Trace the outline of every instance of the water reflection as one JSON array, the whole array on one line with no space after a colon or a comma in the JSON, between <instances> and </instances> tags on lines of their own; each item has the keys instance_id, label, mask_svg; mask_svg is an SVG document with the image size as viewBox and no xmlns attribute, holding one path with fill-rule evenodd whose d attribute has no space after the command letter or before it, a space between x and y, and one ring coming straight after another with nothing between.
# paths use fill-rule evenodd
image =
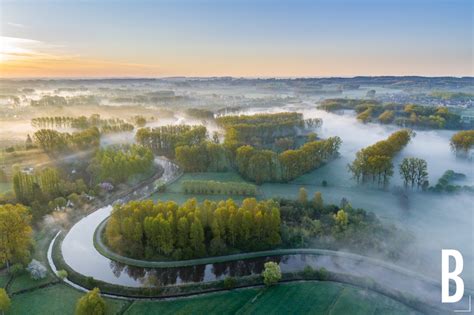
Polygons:
<instances>
[{"instance_id":1,"label":"water reflection","mask_svg":"<svg viewBox=\"0 0 474 315\"><path fill-rule=\"evenodd\" d=\"M284 265L290 260L288 256L271 256L261 258L203 265L175 268L161 268L157 269L136 267L113 261L110 261L110 268L117 279L126 276L146 287L150 282L150 278L162 285L171 285L196 282L206 282L223 279L228 276L233 277L239 277L258 274L262 273L265 263L269 261L273 261Z\"/></svg>"}]
</instances>

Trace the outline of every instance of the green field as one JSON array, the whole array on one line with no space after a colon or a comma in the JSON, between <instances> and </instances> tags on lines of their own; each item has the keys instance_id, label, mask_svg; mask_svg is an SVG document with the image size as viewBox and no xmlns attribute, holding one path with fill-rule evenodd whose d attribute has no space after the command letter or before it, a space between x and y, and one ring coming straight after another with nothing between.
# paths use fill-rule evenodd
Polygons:
<instances>
[{"instance_id":1,"label":"green field","mask_svg":"<svg viewBox=\"0 0 474 315\"><path fill-rule=\"evenodd\" d=\"M187 180L211 180L225 182L229 181L236 182L246 182L239 174L235 172L210 172L206 173L187 173L182 175L178 180L166 187L166 191L164 192L156 193L151 196L151 199L155 200L173 200L179 203L183 202L190 198L195 197L198 201L202 201L206 199L213 200L223 200L227 199L231 197L235 200L241 200L245 198L241 196L217 195L202 195L184 194L183 192L182 183Z\"/></svg>"},{"instance_id":2,"label":"green field","mask_svg":"<svg viewBox=\"0 0 474 315\"><path fill-rule=\"evenodd\" d=\"M19 315L24 314L53 315L74 314L75 305L77 301L84 293L78 291L70 287L63 284L57 284L48 287L31 291L13 296L11 308L6 314L12 314ZM129 303L127 301L119 300L113 300L107 299L107 314L116 314Z\"/></svg>"},{"instance_id":3,"label":"green field","mask_svg":"<svg viewBox=\"0 0 474 315\"><path fill-rule=\"evenodd\" d=\"M363 290L352 286L329 282L298 282L279 285L266 290L254 288L205 295L197 297L174 300L153 302L149 301L136 301L124 313L128 315L139 314L265 314L324 314L339 315L352 314L418 314L404 305L379 294Z\"/></svg>"}]
</instances>

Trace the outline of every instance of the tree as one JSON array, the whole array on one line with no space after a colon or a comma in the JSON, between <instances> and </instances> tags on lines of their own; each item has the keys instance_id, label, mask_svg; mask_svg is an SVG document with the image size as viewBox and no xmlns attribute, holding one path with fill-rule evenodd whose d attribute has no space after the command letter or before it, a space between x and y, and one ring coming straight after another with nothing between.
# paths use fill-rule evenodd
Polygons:
<instances>
[{"instance_id":1,"label":"tree","mask_svg":"<svg viewBox=\"0 0 474 315\"><path fill-rule=\"evenodd\" d=\"M84 296L79 299L76 305L76 309L75 314L78 315L104 315L106 307L105 301L103 299L100 295L100 291L98 288L94 288L94 289L85 294Z\"/></svg>"},{"instance_id":2,"label":"tree","mask_svg":"<svg viewBox=\"0 0 474 315\"><path fill-rule=\"evenodd\" d=\"M426 160L412 157L408 157L410 158L405 158L399 166L399 170L400 174L403 179L405 187L411 186L411 188L415 188L415 184L418 188L424 187L423 186L428 179L427 164Z\"/></svg>"},{"instance_id":3,"label":"tree","mask_svg":"<svg viewBox=\"0 0 474 315\"><path fill-rule=\"evenodd\" d=\"M317 210L319 211L323 209L324 205L321 192L315 192L313 200L313 207Z\"/></svg>"},{"instance_id":4,"label":"tree","mask_svg":"<svg viewBox=\"0 0 474 315\"><path fill-rule=\"evenodd\" d=\"M271 261L264 264L264 270L262 274L264 280L264 284L267 286L271 286L277 283L282 277L280 266L276 263Z\"/></svg>"},{"instance_id":5,"label":"tree","mask_svg":"<svg viewBox=\"0 0 474 315\"><path fill-rule=\"evenodd\" d=\"M456 154L463 155L467 155L470 149L474 147L474 130L468 130L464 131L460 131L453 135L450 141L450 145L452 149Z\"/></svg>"},{"instance_id":6,"label":"tree","mask_svg":"<svg viewBox=\"0 0 474 315\"><path fill-rule=\"evenodd\" d=\"M34 280L44 279L45 278L47 274L47 270L45 266L44 266L38 261L34 259L30 262L30 263L26 269L30 274L31 278Z\"/></svg>"},{"instance_id":7,"label":"tree","mask_svg":"<svg viewBox=\"0 0 474 315\"><path fill-rule=\"evenodd\" d=\"M20 204L15 205L9 204L4 205L0 205L0 235L3 237L0 237L0 264L6 264L9 270L10 262L27 262L30 254L30 248L32 241L32 229L30 225L31 217L26 207Z\"/></svg>"},{"instance_id":8,"label":"tree","mask_svg":"<svg viewBox=\"0 0 474 315\"><path fill-rule=\"evenodd\" d=\"M308 200L308 196L307 192L305 188L301 187L299 190L298 196L298 200L302 205L306 204Z\"/></svg>"},{"instance_id":9,"label":"tree","mask_svg":"<svg viewBox=\"0 0 474 315\"><path fill-rule=\"evenodd\" d=\"M10 299L5 289L4 288L0 288L0 310L2 313L2 315L9 310L11 303Z\"/></svg>"},{"instance_id":10,"label":"tree","mask_svg":"<svg viewBox=\"0 0 474 315\"><path fill-rule=\"evenodd\" d=\"M337 213L333 215L334 220L338 231L342 231L346 229L349 221L348 214L342 209L340 209Z\"/></svg>"}]
</instances>

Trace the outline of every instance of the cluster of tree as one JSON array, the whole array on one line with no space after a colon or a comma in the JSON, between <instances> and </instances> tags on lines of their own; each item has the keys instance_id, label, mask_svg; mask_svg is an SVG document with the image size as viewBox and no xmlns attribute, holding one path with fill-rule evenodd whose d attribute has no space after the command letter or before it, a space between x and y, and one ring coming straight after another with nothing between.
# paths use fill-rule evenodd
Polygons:
<instances>
[{"instance_id":1,"label":"cluster of tree","mask_svg":"<svg viewBox=\"0 0 474 315\"><path fill-rule=\"evenodd\" d=\"M31 211L35 222L45 214L59 207L65 206L68 201L64 198L73 199L78 202L78 195L88 192L88 187L82 179L78 179L73 182L62 179L58 170L53 168L47 168L31 173L25 172L20 170L16 170L13 176L13 188L15 195L15 199L23 204L31 206ZM73 195L77 196L77 198L71 197Z\"/></svg>"},{"instance_id":2,"label":"cluster of tree","mask_svg":"<svg viewBox=\"0 0 474 315\"><path fill-rule=\"evenodd\" d=\"M133 117L133 121L136 126L140 128L144 127L146 125L147 121L145 117L140 115L137 115Z\"/></svg>"},{"instance_id":3,"label":"cluster of tree","mask_svg":"<svg viewBox=\"0 0 474 315\"><path fill-rule=\"evenodd\" d=\"M309 198L306 190L301 187L297 200L289 200L285 199L279 200L282 223L281 235L283 246L291 248L299 247L342 248L364 252L374 252L390 258L397 258L403 255L403 250L410 240L410 236L399 231L395 226L383 224L374 214L363 209L354 209L344 197L339 205L331 204L325 204L320 192L315 192L313 198Z\"/></svg>"},{"instance_id":4,"label":"cluster of tree","mask_svg":"<svg viewBox=\"0 0 474 315\"><path fill-rule=\"evenodd\" d=\"M458 155L460 155L467 156L469 151L474 147L474 130L467 130L465 131L460 131L455 134L451 137L450 144L451 147L454 152Z\"/></svg>"},{"instance_id":5,"label":"cluster of tree","mask_svg":"<svg viewBox=\"0 0 474 315\"><path fill-rule=\"evenodd\" d=\"M186 108L185 114L193 118L201 119L206 120L213 120L214 118L214 112L209 110L197 108L188 108L187 110Z\"/></svg>"},{"instance_id":6,"label":"cluster of tree","mask_svg":"<svg viewBox=\"0 0 474 315\"><path fill-rule=\"evenodd\" d=\"M212 194L233 195L237 195L254 196L258 193L255 185L250 184L243 182L222 182L210 180L187 180L182 182L182 186L183 192L187 194Z\"/></svg>"},{"instance_id":7,"label":"cluster of tree","mask_svg":"<svg viewBox=\"0 0 474 315\"><path fill-rule=\"evenodd\" d=\"M231 168L231 157L230 153L224 146L214 142L207 141L192 145L184 145L176 147L175 152L175 157L177 162L185 172L217 172L226 171Z\"/></svg>"},{"instance_id":8,"label":"cluster of tree","mask_svg":"<svg viewBox=\"0 0 474 315\"><path fill-rule=\"evenodd\" d=\"M6 266L8 270L13 263L20 263L24 265L30 260L30 250L32 246L32 229L30 225L31 220L31 216L27 208L20 204L6 204L0 206L0 266Z\"/></svg>"},{"instance_id":9,"label":"cluster of tree","mask_svg":"<svg viewBox=\"0 0 474 315\"><path fill-rule=\"evenodd\" d=\"M392 160L395 155L405 147L413 136L413 131L405 129L393 133L385 140L380 141L368 147L364 148L357 152L356 158L352 163L347 166L349 170L358 183L365 183L371 181L383 186L387 185L393 173L393 165Z\"/></svg>"},{"instance_id":10,"label":"cluster of tree","mask_svg":"<svg viewBox=\"0 0 474 315\"><path fill-rule=\"evenodd\" d=\"M45 95L38 100L31 100L30 106L36 106L34 107L55 106L60 107L65 106L88 105L98 105L99 103L95 96L89 95L82 95L69 97L65 97L56 95Z\"/></svg>"},{"instance_id":11,"label":"cluster of tree","mask_svg":"<svg viewBox=\"0 0 474 315\"><path fill-rule=\"evenodd\" d=\"M34 133L33 138L35 143L46 152L51 154L62 153L69 151L81 150L85 150L93 148L97 148L100 144L100 133L96 126L88 129L70 134L65 132L64 133L49 129L40 129Z\"/></svg>"},{"instance_id":12,"label":"cluster of tree","mask_svg":"<svg viewBox=\"0 0 474 315\"><path fill-rule=\"evenodd\" d=\"M305 128L305 121L301 113L287 112L282 113L270 114L241 115L239 116L221 116L216 119L217 124L225 129L226 133L225 138L225 144L229 149L234 150L240 146L245 145L252 145L258 147L262 147L274 143L276 138L289 137L295 137L298 133L298 128ZM315 122L309 122L311 125Z\"/></svg>"},{"instance_id":13,"label":"cluster of tree","mask_svg":"<svg viewBox=\"0 0 474 315\"><path fill-rule=\"evenodd\" d=\"M207 200L199 204L195 199L190 199L180 206L172 201L154 203L150 200L144 201L132 201L126 204L115 206L111 216L108 221L105 232L105 240L112 249L122 254L139 258L173 257L173 259L187 259L209 255L221 255L242 250L259 250L273 248L281 243L280 234L280 213L278 203L272 200L258 201L253 198L244 199L240 206L231 199L217 202Z\"/></svg>"},{"instance_id":14,"label":"cluster of tree","mask_svg":"<svg viewBox=\"0 0 474 315\"><path fill-rule=\"evenodd\" d=\"M438 98L444 100L453 100L466 101L470 101L474 100L474 94L470 93L459 92L439 91L435 91L430 94L431 97Z\"/></svg>"},{"instance_id":15,"label":"cluster of tree","mask_svg":"<svg viewBox=\"0 0 474 315\"><path fill-rule=\"evenodd\" d=\"M393 123L403 127L431 128L436 129L457 129L464 128L460 115L452 112L446 107L416 105L412 104L384 103L375 100L353 99L325 99L318 108L331 112L346 109L355 110L357 114L357 119L365 123L373 121L379 122L385 124Z\"/></svg>"},{"instance_id":16,"label":"cluster of tree","mask_svg":"<svg viewBox=\"0 0 474 315\"><path fill-rule=\"evenodd\" d=\"M341 141L340 137L332 137L324 140L311 141L306 143L298 149L294 150L287 150L279 154L269 150L263 150L255 148L249 145L239 147L236 152L235 163L240 174L245 178L254 181L258 184L266 182L286 182L319 167L324 163L337 156Z\"/></svg>"},{"instance_id":17,"label":"cluster of tree","mask_svg":"<svg viewBox=\"0 0 474 315\"><path fill-rule=\"evenodd\" d=\"M91 174L94 182L111 182L115 184L119 183L123 183L127 181L132 177L137 175L144 174L151 171L153 164L153 155L150 149L144 147L142 146L135 145L131 146L106 147L108 148L98 150L89 167L88 170Z\"/></svg>"},{"instance_id":18,"label":"cluster of tree","mask_svg":"<svg viewBox=\"0 0 474 315\"><path fill-rule=\"evenodd\" d=\"M429 185L428 179L427 162L423 159L410 157L408 158L404 158L402 162L399 166L399 172L404 182L405 187L409 186L413 189L414 187L421 188L424 190L428 189Z\"/></svg>"},{"instance_id":19,"label":"cluster of tree","mask_svg":"<svg viewBox=\"0 0 474 315\"><path fill-rule=\"evenodd\" d=\"M447 170L443 175L438 181L436 185L429 188L430 191L438 193L445 192L451 193L464 191L467 192L474 192L474 186L470 186L466 185L462 186L453 184L454 181L461 181L465 179L467 175L460 173L455 172L452 170Z\"/></svg>"},{"instance_id":20,"label":"cluster of tree","mask_svg":"<svg viewBox=\"0 0 474 315\"><path fill-rule=\"evenodd\" d=\"M176 125L171 125L167 126L164 126L151 129L149 128L142 128L137 131L136 138L136 142L152 150L156 155L163 155L170 158L174 158L175 154L175 149L180 146L191 146L200 144L207 139L207 132L206 127L202 126Z\"/></svg>"}]
</instances>

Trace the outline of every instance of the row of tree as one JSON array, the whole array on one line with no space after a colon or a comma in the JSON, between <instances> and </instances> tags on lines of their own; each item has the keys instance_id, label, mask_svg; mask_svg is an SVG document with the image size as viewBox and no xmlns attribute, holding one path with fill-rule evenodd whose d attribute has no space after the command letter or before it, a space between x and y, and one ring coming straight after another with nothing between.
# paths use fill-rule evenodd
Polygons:
<instances>
[{"instance_id":1,"label":"row of tree","mask_svg":"<svg viewBox=\"0 0 474 315\"><path fill-rule=\"evenodd\" d=\"M359 183L365 183L371 181L383 186L387 185L393 173L393 165L392 160L394 156L406 146L414 134L411 130L403 129L392 134L385 140L380 141L368 147L364 148L357 152L356 158L352 163L347 166L352 175L355 180Z\"/></svg>"},{"instance_id":2,"label":"row of tree","mask_svg":"<svg viewBox=\"0 0 474 315\"><path fill-rule=\"evenodd\" d=\"M98 128L94 127L82 131L71 133L63 133L50 129L41 129L35 132L33 136L34 142L47 153L53 154L62 153L69 151L81 150L85 150L93 148L97 148L100 144L100 133Z\"/></svg>"},{"instance_id":3,"label":"row of tree","mask_svg":"<svg viewBox=\"0 0 474 315\"><path fill-rule=\"evenodd\" d=\"M135 175L143 174L151 171L154 158L151 150L142 146L135 145L131 146L107 147L108 148L98 150L96 154L88 168L88 170L91 174L94 182L110 182L116 184L125 182Z\"/></svg>"},{"instance_id":4,"label":"row of tree","mask_svg":"<svg viewBox=\"0 0 474 315\"><path fill-rule=\"evenodd\" d=\"M374 100L354 99L327 99L320 104L320 108L331 112L346 109L355 110L357 114L357 119L364 123L372 121L376 121L385 124L393 123L403 127L411 127L441 129L456 129L465 128L465 124L462 121L460 115L452 112L446 107L438 106L425 106L412 104L388 103L383 103Z\"/></svg>"},{"instance_id":5,"label":"row of tree","mask_svg":"<svg viewBox=\"0 0 474 315\"><path fill-rule=\"evenodd\" d=\"M209 255L220 255L239 250L258 250L272 248L280 244L280 215L278 203L271 200L259 201L253 198L247 198L239 205L231 199L217 202L207 200L199 204L195 199L190 199L181 205L171 201L154 203L150 200L144 201L132 201L123 205L116 205L106 226L105 237L108 245L114 250L122 254L139 258L150 258L164 256L170 256L176 259L187 259Z\"/></svg>"},{"instance_id":6,"label":"row of tree","mask_svg":"<svg viewBox=\"0 0 474 315\"><path fill-rule=\"evenodd\" d=\"M243 182L222 182L210 180L186 180L182 182L182 188L184 193L189 194L211 194L234 195L254 196L258 193L255 185L250 184Z\"/></svg>"},{"instance_id":7,"label":"row of tree","mask_svg":"<svg viewBox=\"0 0 474 315\"><path fill-rule=\"evenodd\" d=\"M163 126L151 129L149 128L142 128L138 130L135 137L138 144L140 144L152 150L155 155L163 155L170 158L175 158L175 150L177 147L186 145L191 146L199 144L207 139L207 131L206 127L202 126L176 125L171 125L167 126Z\"/></svg>"},{"instance_id":8,"label":"row of tree","mask_svg":"<svg viewBox=\"0 0 474 315\"><path fill-rule=\"evenodd\" d=\"M340 137L332 137L327 139L308 142L298 149L285 151L279 154L269 150L260 150L248 145L238 148L236 154L235 163L240 174L245 178L254 181L258 184L265 182L287 182L301 175L319 167L324 163L337 156L341 141Z\"/></svg>"},{"instance_id":9,"label":"row of tree","mask_svg":"<svg viewBox=\"0 0 474 315\"><path fill-rule=\"evenodd\" d=\"M108 130L114 128L118 128L129 129L133 130L134 126L125 122L124 120L116 118L102 119L99 114L93 114L88 117L84 116L75 117L67 116L54 116L36 117L31 120L31 125L36 128L45 128L49 129L54 128L65 128L86 129L90 128L95 127ZM131 131L129 130L123 130L126 131Z\"/></svg>"},{"instance_id":10,"label":"row of tree","mask_svg":"<svg viewBox=\"0 0 474 315\"><path fill-rule=\"evenodd\" d=\"M404 158L402 162L399 167L399 172L404 182L405 187L411 187L412 189L416 187L419 189L421 188L424 190L428 189L429 185L428 178L427 163L425 160L418 158L410 157L408 158Z\"/></svg>"}]
</instances>

